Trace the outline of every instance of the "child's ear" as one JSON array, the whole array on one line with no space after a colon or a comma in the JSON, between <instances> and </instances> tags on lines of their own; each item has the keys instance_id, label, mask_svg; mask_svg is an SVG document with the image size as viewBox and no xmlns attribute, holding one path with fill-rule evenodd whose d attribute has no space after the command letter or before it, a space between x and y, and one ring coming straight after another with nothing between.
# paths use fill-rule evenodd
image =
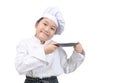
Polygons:
<instances>
[{"instance_id":1,"label":"child's ear","mask_svg":"<svg viewBox=\"0 0 120 83\"><path fill-rule=\"evenodd\" d=\"M38 25L38 24L37 22L35 25L35 29Z\"/></svg>"}]
</instances>

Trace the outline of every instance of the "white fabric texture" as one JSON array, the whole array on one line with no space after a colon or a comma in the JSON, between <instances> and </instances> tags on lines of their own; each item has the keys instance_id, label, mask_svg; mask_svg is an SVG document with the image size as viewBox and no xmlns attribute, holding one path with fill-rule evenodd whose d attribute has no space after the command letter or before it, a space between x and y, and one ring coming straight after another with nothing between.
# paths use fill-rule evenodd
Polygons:
<instances>
[{"instance_id":1,"label":"white fabric texture","mask_svg":"<svg viewBox=\"0 0 120 83\"><path fill-rule=\"evenodd\" d=\"M82 63L84 59L84 55L80 54L81 53L76 53L74 50L73 53L69 59L67 59L67 56L64 50L60 47L52 53L47 55L45 55L44 50L44 46L50 43L51 41L52 43L52 40L48 40L45 44L41 45L39 40L35 37L31 37L33 38L26 39L21 41L17 47L17 49L16 47L17 52L15 60L15 65L16 69L20 74L24 74L28 76L34 77L45 78L43 77L57 76L63 73L68 73L72 72L79 67L81 63Z\"/></svg>"},{"instance_id":2,"label":"white fabric texture","mask_svg":"<svg viewBox=\"0 0 120 83\"><path fill-rule=\"evenodd\" d=\"M65 22L61 12L60 13L60 9L57 7L48 7L44 12L42 16L40 17L45 17L50 19L56 23L57 27L57 29L56 34L60 35L64 30Z\"/></svg>"}]
</instances>

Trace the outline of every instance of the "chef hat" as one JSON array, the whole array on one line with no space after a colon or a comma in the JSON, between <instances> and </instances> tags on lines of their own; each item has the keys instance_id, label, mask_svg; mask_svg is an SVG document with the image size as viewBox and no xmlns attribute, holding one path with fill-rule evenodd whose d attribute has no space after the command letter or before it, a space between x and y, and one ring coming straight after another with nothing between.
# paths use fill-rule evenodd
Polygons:
<instances>
[{"instance_id":1,"label":"chef hat","mask_svg":"<svg viewBox=\"0 0 120 83\"><path fill-rule=\"evenodd\" d=\"M42 17L46 17L46 18L50 19L56 23L57 27L57 29L56 34L60 34L59 35L63 32L64 28L65 22L62 16L62 14L58 8L56 7L50 7L46 9L43 14Z\"/></svg>"}]
</instances>

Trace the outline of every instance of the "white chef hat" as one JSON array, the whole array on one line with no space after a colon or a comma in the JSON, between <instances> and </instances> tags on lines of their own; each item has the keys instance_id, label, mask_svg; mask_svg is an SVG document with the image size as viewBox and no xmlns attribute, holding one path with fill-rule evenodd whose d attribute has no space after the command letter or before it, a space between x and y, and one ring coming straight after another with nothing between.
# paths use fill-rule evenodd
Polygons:
<instances>
[{"instance_id":1,"label":"white chef hat","mask_svg":"<svg viewBox=\"0 0 120 83\"><path fill-rule=\"evenodd\" d=\"M56 34L60 35L63 31L64 30L65 22L61 12L60 12L59 8L55 7L50 7L46 9L43 14L42 17L45 17L50 19L56 23L57 27L57 29Z\"/></svg>"}]
</instances>

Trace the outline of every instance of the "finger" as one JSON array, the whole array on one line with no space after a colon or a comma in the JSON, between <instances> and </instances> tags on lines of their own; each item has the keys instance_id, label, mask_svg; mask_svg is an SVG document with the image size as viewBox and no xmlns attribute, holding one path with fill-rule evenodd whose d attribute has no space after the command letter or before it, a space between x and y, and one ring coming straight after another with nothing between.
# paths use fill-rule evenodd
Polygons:
<instances>
[{"instance_id":1,"label":"finger","mask_svg":"<svg viewBox=\"0 0 120 83\"><path fill-rule=\"evenodd\" d=\"M54 45L56 48L59 47L57 43L55 42L53 42L52 45Z\"/></svg>"},{"instance_id":2,"label":"finger","mask_svg":"<svg viewBox=\"0 0 120 83\"><path fill-rule=\"evenodd\" d=\"M56 42L52 42L48 45L52 45L57 46L57 43Z\"/></svg>"},{"instance_id":3,"label":"finger","mask_svg":"<svg viewBox=\"0 0 120 83\"><path fill-rule=\"evenodd\" d=\"M57 47L59 47L58 43L56 42L52 42L51 44Z\"/></svg>"},{"instance_id":4,"label":"finger","mask_svg":"<svg viewBox=\"0 0 120 83\"><path fill-rule=\"evenodd\" d=\"M49 44L57 44L57 42L52 42Z\"/></svg>"},{"instance_id":5,"label":"finger","mask_svg":"<svg viewBox=\"0 0 120 83\"><path fill-rule=\"evenodd\" d=\"M78 46L80 43L78 41L74 46L74 48Z\"/></svg>"}]
</instances>

